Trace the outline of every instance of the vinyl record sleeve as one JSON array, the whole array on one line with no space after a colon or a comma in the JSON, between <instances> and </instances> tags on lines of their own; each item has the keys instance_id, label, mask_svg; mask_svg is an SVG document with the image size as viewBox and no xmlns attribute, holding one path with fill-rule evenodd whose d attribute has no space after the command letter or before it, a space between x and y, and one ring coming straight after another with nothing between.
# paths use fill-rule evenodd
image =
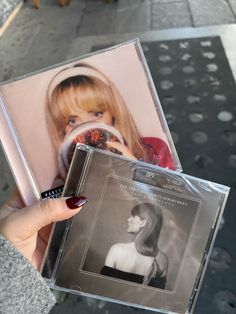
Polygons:
<instances>
[{"instance_id":1,"label":"vinyl record sleeve","mask_svg":"<svg viewBox=\"0 0 236 314\"><path fill-rule=\"evenodd\" d=\"M79 195L85 195L89 201L75 217L67 223L63 236L50 283L53 286L63 290L106 299L166 313L191 313L200 287L227 198L229 191L228 187L176 172L170 171L141 162L128 159L122 156L78 144L71 164L64 190L64 196ZM48 253L52 253L51 249L59 238L57 233L52 238ZM141 270L134 261L143 261ZM141 219L141 223L135 220L137 216ZM155 261L156 271L152 272Z\"/></svg>"},{"instance_id":2,"label":"vinyl record sleeve","mask_svg":"<svg viewBox=\"0 0 236 314\"><path fill-rule=\"evenodd\" d=\"M66 135L76 126L87 121L103 122L113 126L120 132L129 151L139 159L147 159L146 161L179 171L182 169L154 86L139 40L137 39L96 52L15 80L0 84L0 139L17 184L25 202L28 206L42 197L56 196L64 182L67 172L67 168L61 159L62 144ZM80 84L80 89L74 88ZM84 111L90 115L84 115ZM82 83L86 88L82 88Z\"/></svg>"}]
</instances>

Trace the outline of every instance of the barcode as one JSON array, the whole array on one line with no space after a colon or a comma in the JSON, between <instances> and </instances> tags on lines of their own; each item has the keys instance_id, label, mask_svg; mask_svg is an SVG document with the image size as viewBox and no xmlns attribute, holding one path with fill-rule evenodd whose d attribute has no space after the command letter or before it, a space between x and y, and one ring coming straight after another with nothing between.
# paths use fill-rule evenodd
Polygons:
<instances>
[{"instance_id":1,"label":"barcode","mask_svg":"<svg viewBox=\"0 0 236 314\"><path fill-rule=\"evenodd\" d=\"M42 199L51 198L57 198L61 197L64 186L60 186L58 187L41 193L41 195Z\"/></svg>"}]
</instances>

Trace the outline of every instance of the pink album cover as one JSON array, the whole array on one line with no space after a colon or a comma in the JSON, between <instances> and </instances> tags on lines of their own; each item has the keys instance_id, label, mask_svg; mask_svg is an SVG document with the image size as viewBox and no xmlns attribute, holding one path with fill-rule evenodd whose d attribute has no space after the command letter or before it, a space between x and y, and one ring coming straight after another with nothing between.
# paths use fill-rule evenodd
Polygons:
<instances>
[{"instance_id":1,"label":"pink album cover","mask_svg":"<svg viewBox=\"0 0 236 314\"><path fill-rule=\"evenodd\" d=\"M43 196L52 196L64 183L76 143L81 143L98 148L136 160L147 162L163 168L178 171L182 170L170 133L143 54L139 40L133 40L71 61L0 85L0 134L2 145L19 189L27 206Z\"/></svg>"}]
</instances>

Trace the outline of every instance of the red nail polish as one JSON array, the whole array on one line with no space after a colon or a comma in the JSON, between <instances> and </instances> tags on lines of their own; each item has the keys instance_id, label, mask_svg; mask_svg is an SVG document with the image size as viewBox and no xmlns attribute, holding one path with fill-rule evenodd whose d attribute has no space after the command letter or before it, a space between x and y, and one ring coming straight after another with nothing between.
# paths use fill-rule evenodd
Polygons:
<instances>
[{"instance_id":1,"label":"red nail polish","mask_svg":"<svg viewBox=\"0 0 236 314\"><path fill-rule=\"evenodd\" d=\"M86 197L82 196L73 196L75 197L71 197L67 199L66 200L67 207L70 209L76 209L82 206L86 203L87 203L88 199Z\"/></svg>"}]
</instances>

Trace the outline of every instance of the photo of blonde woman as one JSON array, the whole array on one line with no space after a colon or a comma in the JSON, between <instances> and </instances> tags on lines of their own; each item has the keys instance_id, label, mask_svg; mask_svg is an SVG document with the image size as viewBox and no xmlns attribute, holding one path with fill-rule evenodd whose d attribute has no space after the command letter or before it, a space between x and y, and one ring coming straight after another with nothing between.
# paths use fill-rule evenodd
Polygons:
<instances>
[{"instance_id":1,"label":"photo of blonde woman","mask_svg":"<svg viewBox=\"0 0 236 314\"><path fill-rule=\"evenodd\" d=\"M1 139L18 184L27 204L39 199L45 193L64 184L76 143L80 143L122 155L127 158L144 161L167 169L180 171L181 167L163 112L150 75L142 55L141 47L138 41L134 40L129 42L96 52L40 71L0 86L0 96L4 110L0 112L3 117L5 125L1 134Z\"/></svg>"},{"instance_id":2,"label":"photo of blonde woman","mask_svg":"<svg viewBox=\"0 0 236 314\"><path fill-rule=\"evenodd\" d=\"M123 155L132 159L137 159L169 169L175 169L174 163L167 145L163 140L157 137L142 137L124 100L113 82L104 74L91 65L82 63L78 63L72 67L64 69L54 76L50 84L48 90L48 105L46 113L48 118L48 127L53 139L54 144L59 153L59 174L64 180L67 170L61 159L61 152L63 148L63 144L66 137L77 128L79 133L79 126L89 123L93 129L91 122L96 122L102 124L96 124L96 130L103 124L107 125L116 129L123 139L123 144L117 141L109 141L105 143L108 150L114 149ZM91 141L84 143L91 145ZM97 147L96 142L92 146ZM77 134L75 134L75 143Z\"/></svg>"}]
</instances>

